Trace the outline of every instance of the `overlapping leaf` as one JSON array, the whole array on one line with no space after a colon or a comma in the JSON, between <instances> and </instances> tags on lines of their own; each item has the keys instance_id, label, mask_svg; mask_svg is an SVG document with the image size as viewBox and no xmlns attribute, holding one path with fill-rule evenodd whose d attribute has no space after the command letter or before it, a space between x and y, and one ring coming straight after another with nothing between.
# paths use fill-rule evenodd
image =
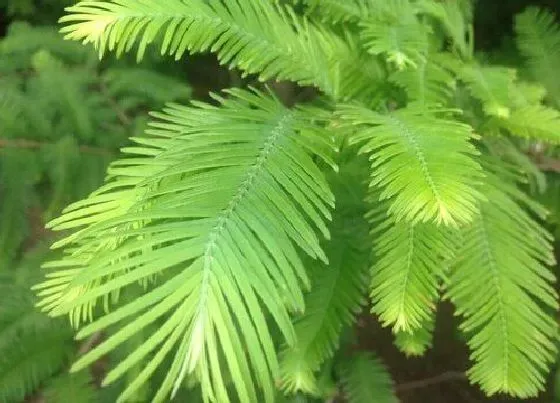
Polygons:
<instances>
[{"instance_id":1,"label":"overlapping leaf","mask_svg":"<svg viewBox=\"0 0 560 403\"><path fill-rule=\"evenodd\" d=\"M380 2L378 8L370 17L361 21L362 34L364 45L369 52L376 55L383 54L388 62L392 63L400 70L410 67L416 68L418 61L423 61L428 48L428 38L429 28L416 17L416 10L412 3L407 0L390 0L385 2Z\"/></svg>"},{"instance_id":2,"label":"overlapping leaf","mask_svg":"<svg viewBox=\"0 0 560 403\"><path fill-rule=\"evenodd\" d=\"M517 44L519 49L528 62L529 67L534 79L544 84L548 91L548 95L554 102L557 107L560 107L560 82L558 79L558 66L560 63L560 24L557 22L554 14L548 10L535 7L529 7L523 12L517 15L515 19L515 27Z\"/></svg>"},{"instance_id":3,"label":"overlapping leaf","mask_svg":"<svg viewBox=\"0 0 560 403\"><path fill-rule=\"evenodd\" d=\"M474 363L468 374L472 381L479 384L487 394L503 393L524 398L536 395L544 386L547 365L555 358L556 321L548 312L558 308L557 296L552 284L555 277L547 266L554 262L550 236L521 206L527 206L535 213L542 214L542 209L532 202L509 182L492 174L487 179L486 193L490 202L481 204L480 212L471 225L462 230L462 246L457 253L457 259L449 278L449 295L457 308L457 312L465 318L460 328L467 333Z\"/></svg>"},{"instance_id":4,"label":"overlapping leaf","mask_svg":"<svg viewBox=\"0 0 560 403\"><path fill-rule=\"evenodd\" d=\"M382 188L380 198L390 200L388 211L397 221L404 220L413 224L421 222L434 222L449 225L456 225L469 222L477 210L477 202L482 196L477 187L482 174L480 167L472 158L476 153L475 147L468 141L473 137L471 129L468 125L437 116L438 110L429 110L409 107L386 114L381 114L359 106L351 105L341 105L338 112L342 129L352 132L351 142L363 144L360 152L369 154L372 161L372 185Z\"/></svg>"},{"instance_id":5,"label":"overlapping leaf","mask_svg":"<svg viewBox=\"0 0 560 403\"><path fill-rule=\"evenodd\" d=\"M153 401L162 401L188 375L201 381L206 400L230 401L225 378L228 371L239 398L244 402L271 401L274 395L274 377L278 366L267 319L272 317L289 345L295 341L288 310L303 310L302 283L307 284L307 276L299 256L300 251L312 258L327 259L319 244L318 230L328 237L326 221L333 198L325 179L311 158L316 155L331 164L332 143L329 135L317 126L308 123L308 111L288 111L276 99L235 89L230 100L217 97L221 107L197 103L195 107L170 106L152 125L151 137L135 139L139 146L124 150L137 156L118 161L109 168L109 182L87 199L70 206L61 217L50 224L56 230L73 229L73 233L56 246L66 246L66 257L49 265L53 270L38 288L42 307L52 315L70 314L75 324L90 317L94 306L103 300L108 305L121 289L132 283L155 281L143 296L99 318L81 329L78 337L82 338L121 321L124 326L77 362L73 369L84 368L153 322L160 324L138 349L108 373L104 383L111 383L146 356L151 356L149 363L120 396L123 401L146 381L167 356L173 356L172 364Z\"/></svg>"},{"instance_id":6,"label":"overlapping leaf","mask_svg":"<svg viewBox=\"0 0 560 403\"><path fill-rule=\"evenodd\" d=\"M302 85L314 85L336 98L345 96L344 89L339 88L340 79L360 71L352 68L344 70L340 63L346 59L340 55L348 53L348 47L342 38L295 15L291 9L266 0L235 0L224 2L220 0L168 0L164 2L156 0L113 0L109 1L83 1L67 9L69 13L60 20L67 25L61 30L66 34L66 38L95 43L101 55L108 50L114 50L119 54L130 50L134 45L138 45L138 58L142 57L148 45L160 39L161 54L173 54L178 60L186 51L193 52L211 51L216 53L221 63L241 69L245 74L258 74L260 79L292 80Z\"/></svg>"},{"instance_id":7,"label":"overlapping leaf","mask_svg":"<svg viewBox=\"0 0 560 403\"><path fill-rule=\"evenodd\" d=\"M391 75L390 79L395 83L406 91L409 101L413 101L421 105L444 105L451 97L455 84L455 80L448 70L429 60L425 60L417 63L417 68L398 71Z\"/></svg>"},{"instance_id":8,"label":"overlapping leaf","mask_svg":"<svg viewBox=\"0 0 560 403\"><path fill-rule=\"evenodd\" d=\"M396 403L398 400L393 389L393 383L389 374L379 359L371 354L365 353L357 353L347 359L341 365L340 372L345 396L350 403L368 403L372 402L387 403Z\"/></svg>"},{"instance_id":9,"label":"overlapping leaf","mask_svg":"<svg viewBox=\"0 0 560 403\"><path fill-rule=\"evenodd\" d=\"M371 296L373 303L372 311L377 314L383 325L392 327L395 332L412 332L423 327L423 324L432 320L435 305L439 298L439 283L454 252L453 233L447 229L430 223L411 224L403 221L396 222L386 214L385 208L378 208L369 213L372 229L372 237L374 241L375 258L372 270Z\"/></svg>"},{"instance_id":10,"label":"overlapping leaf","mask_svg":"<svg viewBox=\"0 0 560 403\"><path fill-rule=\"evenodd\" d=\"M510 111L509 107L510 101L510 90L516 77L516 73L513 69L501 67L473 65L463 65L457 73L460 79L465 82L471 95L482 103L484 111L487 115L505 118L510 117Z\"/></svg>"},{"instance_id":11,"label":"overlapping leaf","mask_svg":"<svg viewBox=\"0 0 560 403\"><path fill-rule=\"evenodd\" d=\"M342 330L353 323L365 300L365 293L368 281L369 239L367 222L363 216L365 212L364 196L365 192L361 169L355 170L356 165L361 168L364 164L356 164L354 159L354 163L342 166L340 174L330 180L337 201L335 214L331 226L332 239L325 244L329 265L310 263L311 290L305 297L306 313L295 319L296 342L293 346L282 349L280 362L283 389L290 393L301 391L314 394L318 393L316 374L322 364L333 356L338 346Z\"/></svg>"}]
</instances>

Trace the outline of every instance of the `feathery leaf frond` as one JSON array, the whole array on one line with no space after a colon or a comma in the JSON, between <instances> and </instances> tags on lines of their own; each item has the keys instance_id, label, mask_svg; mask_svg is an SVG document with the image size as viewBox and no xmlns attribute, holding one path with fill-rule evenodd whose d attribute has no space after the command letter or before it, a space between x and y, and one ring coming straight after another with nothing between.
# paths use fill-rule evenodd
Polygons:
<instances>
[{"instance_id":1,"label":"feathery leaf frond","mask_svg":"<svg viewBox=\"0 0 560 403\"><path fill-rule=\"evenodd\" d=\"M526 58L534 79L544 84L548 91L548 95L554 102L557 107L560 107L560 80L558 80L558 67L560 64L560 25L556 20L554 14L548 10L536 7L528 7L525 11L517 15L515 19L515 29L517 36L517 45L524 57Z\"/></svg>"},{"instance_id":2,"label":"feathery leaf frond","mask_svg":"<svg viewBox=\"0 0 560 403\"><path fill-rule=\"evenodd\" d=\"M400 70L410 67L415 68L418 62L423 60L428 50L428 37L429 27L420 22L416 15L416 10L408 0L391 0L379 6L375 13L368 19L361 22L362 34L364 45L369 52L376 55L384 54L388 62L393 64Z\"/></svg>"},{"instance_id":3,"label":"feathery leaf frond","mask_svg":"<svg viewBox=\"0 0 560 403\"><path fill-rule=\"evenodd\" d=\"M420 13L430 15L439 21L447 34L451 39L455 50L457 50L460 56L467 60L472 58L473 33L471 27L473 16L472 4L470 0L465 0L445 1L439 2L424 0L420 0L415 5Z\"/></svg>"},{"instance_id":4,"label":"feathery leaf frond","mask_svg":"<svg viewBox=\"0 0 560 403\"><path fill-rule=\"evenodd\" d=\"M463 65L457 73L460 79L466 83L468 89L472 96L481 102L485 113L490 116L494 116L502 118L506 118L510 116L510 111L509 107L510 101L510 90L516 78L516 73L513 69L501 67L480 66L473 64Z\"/></svg>"},{"instance_id":5,"label":"feathery leaf frond","mask_svg":"<svg viewBox=\"0 0 560 403\"><path fill-rule=\"evenodd\" d=\"M365 192L364 185L354 173L351 164L347 167L342 165L340 174L330 181L337 201L335 214L331 226L331 239L324 247L330 264L310 264L311 291L305 297L305 314L295 319L296 344L282 350L280 363L283 388L290 393L300 391L317 394L316 373L324 362L333 356L338 346L342 330L354 322L356 314L360 311L365 300L364 296L368 280L368 270L369 242L367 221L363 217L365 210L363 199Z\"/></svg>"},{"instance_id":6,"label":"feathery leaf frond","mask_svg":"<svg viewBox=\"0 0 560 403\"><path fill-rule=\"evenodd\" d=\"M346 359L340 366L341 379L344 393L349 403L397 403L398 401L393 390L393 382L388 372L379 359L368 353L358 353Z\"/></svg>"},{"instance_id":7,"label":"feathery leaf frond","mask_svg":"<svg viewBox=\"0 0 560 403\"><path fill-rule=\"evenodd\" d=\"M474 363L468 374L472 381L479 384L487 394L504 393L524 398L536 395L543 387L545 380L544 373L548 364L556 357L554 340L557 336L557 325L553 316L548 315L546 309L558 309L557 296L551 284L555 277L545 265L554 263L549 234L521 207L525 205L539 215L543 210L507 181L489 173L484 190L489 202L481 203L480 214L476 216L472 224L462 230L462 246L459 250L449 278L449 295L459 314L465 317L461 327L469 336L468 342Z\"/></svg>"},{"instance_id":8,"label":"feathery leaf frond","mask_svg":"<svg viewBox=\"0 0 560 403\"><path fill-rule=\"evenodd\" d=\"M417 63L416 68L397 71L390 76L390 80L405 90L408 96L409 101L413 101L421 105L427 106L432 105L445 105L452 95L452 92L455 86L455 80L448 70L429 60L424 60Z\"/></svg>"},{"instance_id":9,"label":"feathery leaf frond","mask_svg":"<svg viewBox=\"0 0 560 403\"><path fill-rule=\"evenodd\" d=\"M372 269L371 297L373 302L372 312L376 313L384 326L392 326L394 332L412 332L422 327L423 323L430 321L439 295L439 282L443 275L448 261L452 257L454 248L453 235L446 227L439 227L432 223L424 223L412 224L404 221L396 222L389 216L384 208L373 209L369 214L374 242L375 259Z\"/></svg>"},{"instance_id":10,"label":"feathery leaf frond","mask_svg":"<svg viewBox=\"0 0 560 403\"><path fill-rule=\"evenodd\" d=\"M424 355L426 351L432 346L433 340L433 334L435 323L435 312L432 312L431 317L422 324L422 326L411 331L400 331L395 334L395 344L399 350L407 356L411 356L415 357Z\"/></svg>"},{"instance_id":11,"label":"feathery leaf frond","mask_svg":"<svg viewBox=\"0 0 560 403\"><path fill-rule=\"evenodd\" d=\"M545 141L554 144L560 143L560 112L555 109L540 105L533 105L512 111L508 119L500 119L499 125L507 129L513 135L520 137Z\"/></svg>"},{"instance_id":12,"label":"feathery leaf frond","mask_svg":"<svg viewBox=\"0 0 560 403\"><path fill-rule=\"evenodd\" d=\"M169 0L164 3L157 0L114 0L101 2L83 1L66 10L71 13L61 18L61 22L68 24L60 30L66 34L66 38L94 43L101 54L108 50L120 54L130 50L134 45L138 45L138 58L142 58L147 46L163 35L161 54L173 54L178 59L187 51L192 52L213 51L222 64L228 64L230 68L239 68L246 74L257 74L261 80L275 79L280 80L291 80L301 85L314 85L335 98L345 95L338 88L339 79L349 72L340 69L340 47L346 47L341 38L331 32L295 15L291 9L266 0L233 0L226 3L219 0Z\"/></svg>"},{"instance_id":13,"label":"feathery leaf frond","mask_svg":"<svg viewBox=\"0 0 560 403\"><path fill-rule=\"evenodd\" d=\"M471 126L455 121L437 117L439 110L408 107L386 114L381 114L360 106L342 105L337 113L341 120L342 129L352 131L351 142L363 144L360 151L371 155L372 165L372 179L371 186L381 187L381 199L389 199L391 203L388 212L395 217L396 221L405 220L412 224L431 221L448 225L456 225L469 222L477 210L477 202L482 196L477 187L482 174L480 166L471 158L478 153L469 141L473 136Z\"/></svg>"},{"instance_id":14,"label":"feathery leaf frond","mask_svg":"<svg viewBox=\"0 0 560 403\"><path fill-rule=\"evenodd\" d=\"M109 170L109 182L85 200L71 205L60 218L49 224L56 230L75 229L74 233L56 245L67 246L65 259L50 263L49 267L60 269L48 274L45 282L36 287L41 298L40 306L52 315L70 314L75 324L90 317L94 306L103 298L108 299L127 285L159 276L161 280L141 297L83 327L78 336L83 338L114 323L126 323L122 328L79 360L73 370L84 368L159 318L162 324L135 352L108 373L104 383L112 383L148 354L154 352L151 361L121 395L121 402L139 388L169 354L174 356L173 363L153 401L162 401L189 374L201 382L207 400L230 401L223 375L229 370L236 391L242 401L272 401L274 394L273 376L278 368L266 314L271 315L288 343L294 343L294 331L287 311L303 309L302 281L307 284L306 273L298 254L300 250L311 257L326 260L317 235L319 230L328 238L327 220L334 199L323 175L311 158L316 155L331 164L333 145L329 134L309 120L309 112L299 109L291 112L270 96L231 89L231 99L216 96L221 108L199 103L194 107L171 106L152 124L151 137L136 139L138 146L123 150L138 156L113 163ZM225 365L220 363L220 350L225 356ZM263 398L258 397L258 389L262 389Z\"/></svg>"}]
</instances>

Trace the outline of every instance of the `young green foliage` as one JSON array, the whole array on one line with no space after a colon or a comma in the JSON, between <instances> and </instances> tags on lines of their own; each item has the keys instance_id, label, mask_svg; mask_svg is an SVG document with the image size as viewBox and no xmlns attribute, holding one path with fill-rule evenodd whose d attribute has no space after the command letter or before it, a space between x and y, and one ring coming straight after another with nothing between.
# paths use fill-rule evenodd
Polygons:
<instances>
[{"instance_id":1,"label":"young green foliage","mask_svg":"<svg viewBox=\"0 0 560 403\"><path fill-rule=\"evenodd\" d=\"M61 18L61 22L69 24L62 29L67 38L95 44L101 55L108 51L116 51L118 56L138 43L137 59L142 59L148 45L156 41L163 34L158 44L162 54L173 54L177 60L187 51L194 52L212 51L216 53L221 64L227 64L230 69L238 68L246 74L257 74L262 81L273 78L279 80L290 80L302 85L314 85L336 98L344 94L344 88L339 88L339 83L346 81L348 76L364 74L355 65L345 63L350 53L346 42L329 30L299 17L290 9L269 1L233 0L226 3L219 0L191 0L187 2L179 0L169 0L162 2L155 0L116 0L111 2L81 2L67 10L72 13Z\"/></svg>"},{"instance_id":2,"label":"young green foliage","mask_svg":"<svg viewBox=\"0 0 560 403\"><path fill-rule=\"evenodd\" d=\"M539 215L543 213L541 207L531 201L511 183L488 173L485 193L491 202L481 204L480 211L472 224L462 229L461 244L449 278L448 292L459 313L465 317L460 329L470 334L469 345L473 353L474 365L469 372L470 378L489 394L503 392L524 398L536 395L546 381L541 370L554 359L555 346L554 342L558 329L555 319L547 313L558 308L557 295L551 283L555 277L545 265L554 263L549 234L534 221L524 207Z\"/></svg>"},{"instance_id":3,"label":"young green foliage","mask_svg":"<svg viewBox=\"0 0 560 403\"><path fill-rule=\"evenodd\" d=\"M41 264L50 253L36 245L51 241L52 234L43 228L43 222L59 214L64 205L83 197L101 184L107 164L118 154L117 149L128 135L143 131L144 110L158 107L171 99L188 99L191 89L173 77L153 71L134 74L138 85L149 78L166 91L165 97L143 93L141 84L134 89L123 90L118 73L122 75L128 70L137 72L123 63L106 65L97 61L95 52L78 44L63 40L54 27L36 27L17 21L10 25L6 36L0 39L0 354L0 402L19 402L44 392L49 402L87 401L96 397L93 387L73 399L66 397L74 395L78 386L66 375L78 349L72 339L73 331L64 318L51 319L36 310L36 296L28 289L42 279ZM133 102L129 101L130 94L135 94Z\"/></svg>"},{"instance_id":4,"label":"young green foliage","mask_svg":"<svg viewBox=\"0 0 560 403\"><path fill-rule=\"evenodd\" d=\"M105 331L109 336L79 359L72 369L81 370L123 345L133 346L130 353L106 374L105 385L126 379L119 402L141 395L158 402L184 392L187 385L199 384L203 401L273 402L278 388L324 396L327 389L338 386L350 402L396 401L388 372L368 352L349 353L356 313L360 311L370 257L372 310L384 325L393 326L398 347L409 355L421 354L429 346L442 284L461 317L474 364L467 375L488 394L503 393L521 397L535 396L544 386L545 373L555 354L557 296L553 287L551 238L536 219L543 210L516 187L506 160L492 159L494 166L482 163L492 151L483 140L504 135L542 142L557 142L560 120L554 102L554 84L546 54L556 57L558 26L546 11L527 11L517 19L518 42L534 76L547 88L520 80L517 69L484 62L475 54L471 4L467 1L365 1L331 2L304 1L302 14L285 2L269 0L85 0L69 8L61 20L67 38L95 44L100 55L112 50L119 56L136 48L140 60L150 44L179 60L186 53L214 52L222 63L261 80L289 80L300 86L312 86L320 93L313 105L286 106L267 91L235 89L213 97L215 103L171 104L155 118L145 136L135 136L135 145L122 149L129 157L110 164L105 184L84 200L71 204L48 228L67 233L54 244L64 256L47 264L47 279L36 286L40 307L52 316L69 315L80 339ZM46 73L62 92L52 103L73 111L71 123L79 139L94 141L97 128L88 118L88 107L104 106L103 97L79 104L83 86L92 84L79 73L53 77L64 66L53 52L42 51L28 62L38 72L33 87L47 100ZM185 97L189 92L139 69L101 74L101 95L126 98L123 105L133 110L143 103L126 80L146 78L172 96ZM364 183L353 183L357 176L337 167L343 144L346 158L358 162L360 153L369 156L370 195L353 198ZM50 153L53 182L62 184L73 160L55 157L80 148L78 142L62 139ZM140 284L144 292L123 302L118 298ZM0 117L17 129L21 123L0 109ZM333 361L340 369L335 384L330 374ZM156 102L166 95L147 89ZM10 85L8 97L22 95ZM153 394L148 383L158 378ZM50 133L66 132L63 125Z\"/></svg>"},{"instance_id":5,"label":"young green foliage","mask_svg":"<svg viewBox=\"0 0 560 403\"><path fill-rule=\"evenodd\" d=\"M340 344L341 333L355 321L355 316L362 310L368 279L369 243L368 230L363 201L365 194L362 164L357 164L355 159L350 162L343 162L339 174L331 174L330 183L337 201L335 213L330 228L332 238L324 244L329 264L309 262L306 266L310 273L311 290L305 297L305 314L296 317L293 322L297 340L294 345L285 347L280 353L280 365L283 388L290 393L300 391L318 395L317 373L326 360L332 358Z\"/></svg>"},{"instance_id":6,"label":"young green foliage","mask_svg":"<svg viewBox=\"0 0 560 403\"><path fill-rule=\"evenodd\" d=\"M275 98L262 94L232 89L230 99L217 98L222 108L199 103L193 108L170 106L151 126L151 138L137 139L139 146L126 150L137 157L113 163L108 172L114 179L87 199L69 207L64 215L49 224L54 229L84 228L57 244L73 246L80 254L70 253L62 261L50 263L50 267L67 267L63 273L53 272L38 288L42 307L54 315L69 313L76 325L89 318L98 300L132 283L169 271L169 279L136 300L84 327L78 335L82 338L118 321L125 320L131 322L77 362L74 369L82 369L158 318L165 318L164 324L137 350L108 374L105 383L111 383L150 351L158 349L151 362L121 396L122 401L142 384L169 353L175 356L173 365L154 399L160 401L178 388L185 375L195 375L201 383L207 399L229 400L222 373L228 369L241 401L273 401L273 379L278 367L270 333L263 309L274 318L288 344L294 344L294 331L288 315L290 309L303 310L302 284L309 282L297 250L327 262L316 233L330 236L324 220L329 219L334 200L323 175L310 157L316 156L331 164L332 143L324 129L307 122L307 110L286 110ZM226 364L219 364L219 350L224 352ZM263 390L260 398L254 384Z\"/></svg>"},{"instance_id":7,"label":"young green foliage","mask_svg":"<svg viewBox=\"0 0 560 403\"><path fill-rule=\"evenodd\" d=\"M469 141L473 136L470 127L455 120L438 118L438 109L429 110L413 107L401 109L388 114L382 114L360 106L342 105L337 113L342 122L342 127L354 133L351 138L351 143L364 143L359 152L371 154L372 164L372 181L370 185L382 188L380 199L390 199L388 214L393 215L397 221L404 220L413 224L420 222L433 222L456 226L469 222L477 209L476 202L483 197L477 189L482 173L480 167L472 157L478 153ZM445 162L441 158L441 153L446 153Z\"/></svg>"},{"instance_id":8,"label":"young green foliage","mask_svg":"<svg viewBox=\"0 0 560 403\"><path fill-rule=\"evenodd\" d=\"M370 402L389 403L395 403L398 401L394 393L391 379L383 365L378 359L370 354L364 353L360 353L348 358L340 365L341 378L345 395L349 403L366 403Z\"/></svg>"},{"instance_id":9,"label":"young green foliage","mask_svg":"<svg viewBox=\"0 0 560 403\"><path fill-rule=\"evenodd\" d=\"M517 44L520 51L527 61L532 75L534 79L540 82L546 87L548 96L556 107L560 107L560 80L558 80L558 66L560 62L560 27L554 14L547 10L534 7L529 7L523 12L516 16L515 27L517 35Z\"/></svg>"},{"instance_id":10,"label":"young green foliage","mask_svg":"<svg viewBox=\"0 0 560 403\"><path fill-rule=\"evenodd\" d=\"M447 263L452 257L455 246L453 242L453 232L442 229L431 223L410 224L402 221L396 222L388 215L386 208L370 211L369 217L374 229L372 236L374 240L375 262L372 268L373 280L371 286L371 294L374 310L383 325L392 326L395 332L412 332L423 328L425 323L430 321L439 297L439 283L445 272ZM373 199L371 203L379 203L378 199Z\"/></svg>"}]
</instances>

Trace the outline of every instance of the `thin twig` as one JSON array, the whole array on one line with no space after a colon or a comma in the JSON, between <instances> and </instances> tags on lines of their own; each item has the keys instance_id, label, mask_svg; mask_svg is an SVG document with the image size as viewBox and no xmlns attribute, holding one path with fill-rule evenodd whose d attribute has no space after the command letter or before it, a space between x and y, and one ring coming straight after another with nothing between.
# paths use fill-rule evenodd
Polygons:
<instances>
[{"instance_id":1,"label":"thin twig","mask_svg":"<svg viewBox=\"0 0 560 403\"><path fill-rule=\"evenodd\" d=\"M454 371L449 371L433 377L432 377L400 384L394 388L398 391L407 391L426 387L432 385L450 381L459 380L466 380L466 376L464 372Z\"/></svg>"},{"instance_id":2,"label":"thin twig","mask_svg":"<svg viewBox=\"0 0 560 403\"><path fill-rule=\"evenodd\" d=\"M133 122L133 119L129 117L125 111L121 107L115 99L111 96L107 87L105 83L100 79L99 89L102 95L104 96L111 107L122 124L126 126L130 126Z\"/></svg>"},{"instance_id":3,"label":"thin twig","mask_svg":"<svg viewBox=\"0 0 560 403\"><path fill-rule=\"evenodd\" d=\"M90 351L99 341L101 341L103 335L101 331L94 333L79 347L78 353L79 355L83 355Z\"/></svg>"},{"instance_id":4,"label":"thin twig","mask_svg":"<svg viewBox=\"0 0 560 403\"><path fill-rule=\"evenodd\" d=\"M536 166L541 170L546 171L560 173L560 160L555 159L551 158L540 157L537 161L535 161Z\"/></svg>"},{"instance_id":5,"label":"thin twig","mask_svg":"<svg viewBox=\"0 0 560 403\"><path fill-rule=\"evenodd\" d=\"M31 149L37 149L41 148L52 144L48 143L32 140L22 139L5 139L0 138L0 148L8 148ZM113 151L103 148L97 147L84 145L80 145L79 148L80 152L89 154L104 155L114 155Z\"/></svg>"}]
</instances>

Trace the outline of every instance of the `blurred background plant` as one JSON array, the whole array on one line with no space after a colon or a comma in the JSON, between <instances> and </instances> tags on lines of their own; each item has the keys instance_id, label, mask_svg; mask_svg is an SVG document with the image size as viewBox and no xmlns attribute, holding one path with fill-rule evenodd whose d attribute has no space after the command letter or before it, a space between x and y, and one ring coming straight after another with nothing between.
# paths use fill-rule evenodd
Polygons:
<instances>
[{"instance_id":1,"label":"blurred background plant","mask_svg":"<svg viewBox=\"0 0 560 403\"><path fill-rule=\"evenodd\" d=\"M62 40L55 23L72 0L0 0L0 402L114 402L124 380L103 390L98 386L109 361L120 361L143 340L140 332L109 357L94 364L90 370L70 375L67 370L74 358L98 343L103 336L98 334L82 343L74 342L72 330L65 320L49 319L34 308L35 298L30 288L41 276L40 264L52 253L48 247L54 236L44 228L44 223L59 213L68 203L84 197L103 182L107 166L131 136L142 137L149 111L159 109L168 101L184 102L192 98L201 99L211 90L217 90L251 80L221 68L212 56L185 57L181 64L160 56L156 51L147 54L139 65L127 55L117 61L112 55L99 60L95 51L78 43ZM388 365L397 384L396 390L403 402L510 401L515 399L486 398L475 388L470 388L463 375L469 357L460 336L455 330L453 312L445 303L438 312L433 347L424 358L408 360L393 346L390 334L365 315L358 325L363 331L359 341L362 346L376 351ZM476 7L475 26L477 48L489 59L521 68L522 75L540 83L546 89L547 101L553 107L560 108L560 52L548 53L542 49L516 46L513 33L524 24L521 13L527 6L538 5L560 13L560 4L557 0L541 1L513 0L499 2L479 0ZM560 154L557 148L531 141L521 142L522 153L505 141L497 141L495 145L502 154L527 167L527 185L533 195L550 209L548 228L560 239ZM558 370L552 373L548 389L538 402L560 401L560 374ZM294 89L286 84L273 84L280 96L289 103ZM199 401L195 391L183 391L176 401ZM136 393L135 401L148 401L149 386ZM361 357L360 363L367 371L369 358ZM547 58L541 63L526 63L539 58ZM312 401L298 395L294 401Z\"/></svg>"},{"instance_id":2,"label":"blurred background plant","mask_svg":"<svg viewBox=\"0 0 560 403\"><path fill-rule=\"evenodd\" d=\"M162 108L164 101L188 101L192 92L179 65L148 57L140 66L133 60L99 60L94 49L63 40L56 26L56 21L69 1L59 0L41 1L18 0L0 2L0 12L3 36L0 40L0 402L18 402L35 395L49 402L91 402L99 400L98 391L92 386L92 374L84 372L70 376L66 373L73 357L89 346L73 343L73 332L66 320L53 320L39 313L34 307L35 299L30 287L41 277L40 264L51 253L47 245L52 239L43 224L70 202L86 196L102 183L107 166L130 136L142 136L149 111ZM108 390L104 401L115 401Z\"/></svg>"}]
</instances>

